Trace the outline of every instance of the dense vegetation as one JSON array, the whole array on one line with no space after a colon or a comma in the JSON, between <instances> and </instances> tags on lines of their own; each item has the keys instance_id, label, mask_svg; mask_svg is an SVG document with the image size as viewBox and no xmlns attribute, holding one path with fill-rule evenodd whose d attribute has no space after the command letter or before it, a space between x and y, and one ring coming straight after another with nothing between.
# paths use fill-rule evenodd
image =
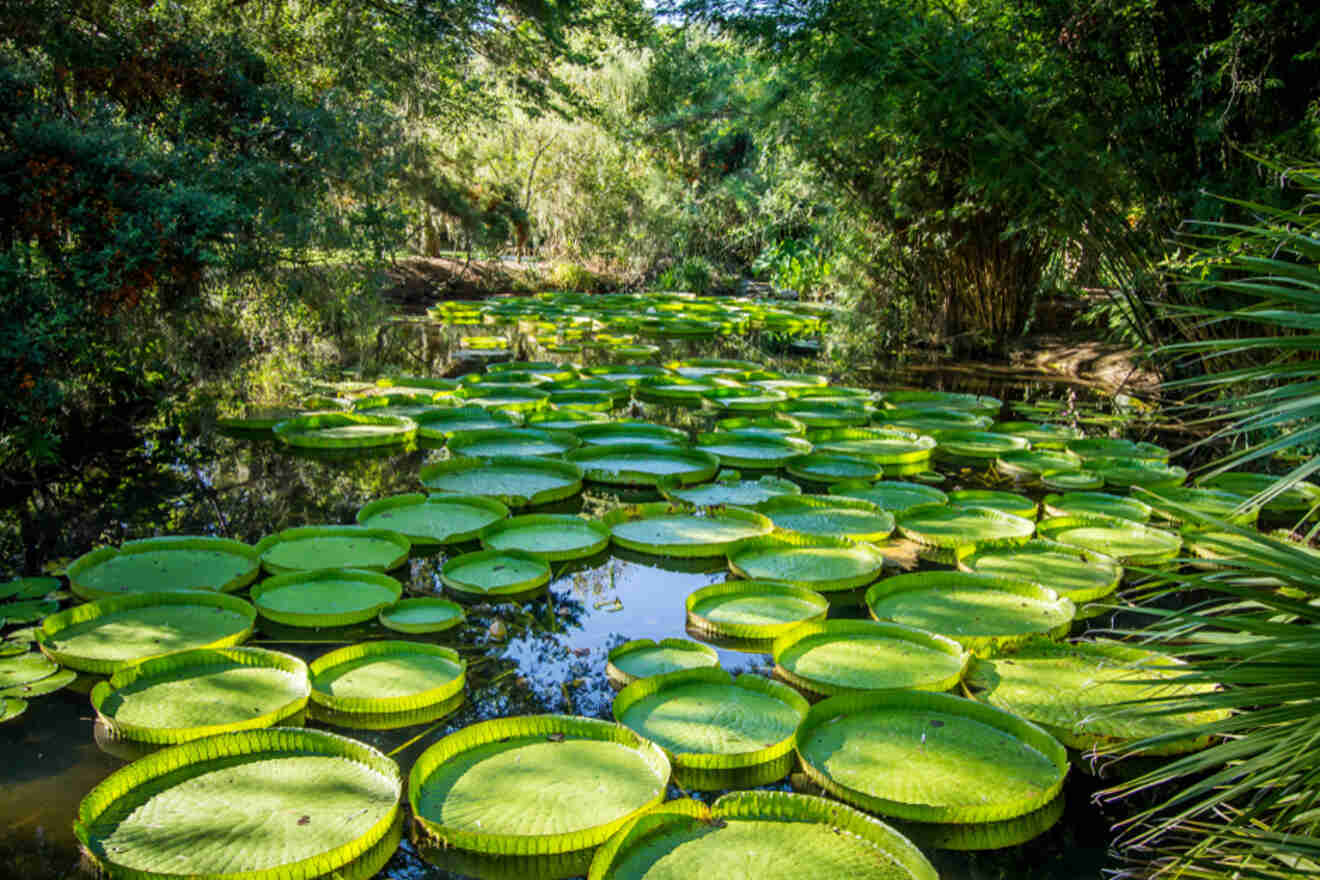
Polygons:
<instances>
[{"instance_id":1,"label":"dense vegetation","mask_svg":"<svg viewBox=\"0 0 1320 880\"><path fill-rule=\"evenodd\" d=\"M584 290L642 284L675 290L730 291L745 278L848 305L874 355L922 341L992 353L1035 327L1042 297L1084 298L1097 332L1159 347L1174 395L1196 395L1239 465L1288 449L1298 455L1297 480L1314 471L1317 241L1311 213L1320 136L1320 8L1306 0L833 0L690 0L656 14L629 0L458 2L219 0L182 4L104 0L0 0L0 376L0 489L9 507L99 445L123 438L184 391L256 399L289 368L359 361L384 309L379 296L390 261L403 256L534 254L544 274L535 283ZM1218 773L1150 827L1206 817L1229 793L1249 803L1225 830L1192 824L1206 871L1232 866L1281 877L1253 860L1261 850L1314 859L1314 837L1312 768L1278 761L1310 740L1312 691L1244 692L1242 706L1284 704L1259 752L1213 751L1164 773ZM1282 640L1311 666L1296 599L1242 611L1233 626L1264 655ZM1314 562L1302 552L1266 543L1259 566L1292 567L1298 589L1314 591ZM1170 619L1168 633L1223 625L1213 606ZM1241 601L1237 583L1197 582ZM1275 673L1242 684L1275 687Z\"/></svg>"}]
</instances>

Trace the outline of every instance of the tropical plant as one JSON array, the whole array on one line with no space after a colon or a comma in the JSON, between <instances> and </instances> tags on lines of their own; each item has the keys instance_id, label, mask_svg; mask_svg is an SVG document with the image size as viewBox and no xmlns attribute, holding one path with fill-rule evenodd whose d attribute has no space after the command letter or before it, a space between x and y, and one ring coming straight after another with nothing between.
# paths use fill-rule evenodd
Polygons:
<instances>
[{"instance_id":1,"label":"tropical plant","mask_svg":"<svg viewBox=\"0 0 1320 880\"><path fill-rule=\"evenodd\" d=\"M1149 596L1209 596L1188 605L1145 610L1157 619L1136 636L1190 662L1187 683L1224 685L1217 691L1125 709L1160 714L1210 708L1233 710L1232 717L1203 727L1219 744L1160 767L1112 790L1118 797L1173 784L1177 790L1131 820L1124 840L1144 863L1143 873L1192 878L1211 877L1291 878L1320 872L1320 749L1320 636L1312 622L1320 595L1320 554L1293 538L1262 534L1170 504L1186 519L1214 532L1200 540L1224 546L1213 572L1161 574L1150 587ZM1255 218L1250 222L1198 224L1193 257L1178 267L1176 281L1188 292L1183 305L1166 306L1169 316L1203 337L1165 348L1167 356L1194 360L1199 375L1169 383L1168 388L1208 395L1198 402L1207 423L1220 426L1212 438L1237 445L1215 461L1214 472L1261 461L1283 451L1307 451L1302 463L1249 503L1257 505L1277 496L1320 467L1312 449L1320 424L1320 336L1314 332L1320 315L1320 225L1312 211L1320 190L1320 169L1309 167L1279 173L1293 199L1286 210L1239 199L1232 204ZM1135 752L1160 742L1154 738L1132 745Z\"/></svg>"}]
</instances>

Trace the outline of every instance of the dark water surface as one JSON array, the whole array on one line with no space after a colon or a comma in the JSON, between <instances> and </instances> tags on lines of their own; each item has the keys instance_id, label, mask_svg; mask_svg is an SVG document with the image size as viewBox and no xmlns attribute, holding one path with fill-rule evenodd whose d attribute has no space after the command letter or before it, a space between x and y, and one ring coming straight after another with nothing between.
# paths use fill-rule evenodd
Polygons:
<instances>
[{"instance_id":1,"label":"dark water surface","mask_svg":"<svg viewBox=\"0 0 1320 880\"><path fill-rule=\"evenodd\" d=\"M179 424L145 435L139 446L89 466L69 482L45 486L29 505L0 512L0 579L61 565L100 544L163 534L218 534L253 542L272 532L296 525L352 522L359 507L377 497L418 490L417 470L444 452L420 451L367 460L321 460L296 457L272 444L225 436L182 416ZM683 600L692 590L727 578L723 557L681 564L612 550L590 560L557 564L548 598L522 606L476 607L461 632L436 635L433 640L456 647L469 659L467 702L438 723L390 731L342 730L394 756L406 775L417 756L437 739L475 721L523 713L566 712L608 719L614 693L605 679L606 654L616 645L634 638L687 637ZM83 876L71 824L82 796L124 761L96 744L93 712L85 696L64 692L34 700L21 720L0 728L0 877L30 880ZM1052 878L1058 880L1097 878L1122 863L1109 849L1110 825L1123 814L1107 814L1091 802L1099 783L1074 768L1066 785L1061 821L1027 844L974 854L926 848L944 878ZM1058 386L1034 376L1010 382L998 376L918 374L882 384L995 393L1013 401L1029 397L1065 398L1074 386ZM395 635L373 623L344 630L293 630L261 621L250 643L289 651L310 660L347 642ZM378 877L415 880L464 876L427 864L406 841ZM438 592L442 556L412 559L405 589L414 596ZM546 508L551 511L600 513L619 503L616 497L589 488L583 497ZM769 656L720 650L721 663L732 672L769 672ZM953 475L944 489L986 486L982 476ZM647 411L652 419L692 424L693 416ZM1110 405L1083 388L1083 404ZM502 640L490 636L492 625L508 633ZM474 547L449 548L451 556Z\"/></svg>"}]
</instances>

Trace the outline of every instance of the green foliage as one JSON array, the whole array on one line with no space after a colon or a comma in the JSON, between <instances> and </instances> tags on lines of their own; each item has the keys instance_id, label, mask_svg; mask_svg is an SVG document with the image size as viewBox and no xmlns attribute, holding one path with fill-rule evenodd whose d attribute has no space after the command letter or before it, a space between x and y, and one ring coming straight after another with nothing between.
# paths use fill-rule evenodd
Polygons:
<instances>
[{"instance_id":1,"label":"green foliage","mask_svg":"<svg viewBox=\"0 0 1320 880\"><path fill-rule=\"evenodd\" d=\"M690 257L682 260L667 269L656 278L655 287L660 290L673 291L684 291L702 294L709 293L714 285L716 277L714 267L705 259L698 257Z\"/></svg>"},{"instance_id":2,"label":"green foliage","mask_svg":"<svg viewBox=\"0 0 1320 880\"><path fill-rule=\"evenodd\" d=\"M829 247L817 236L808 241L797 239L788 239L777 242L765 248L752 264L753 272L778 287L795 291L805 298L823 289L833 271Z\"/></svg>"},{"instance_id":3,"label":"green foliage","mask_svg":"<svg viewBox=\"0 0 1320 880\"><path fill-rule=\"evenodd\" d=\"M587 293L596 292L600 289L601 282L599 278L587 268L579 264L571 262L558 262L553 266L548 279L550 286L556 289L570 291Z\"/></svg>"}]
</instances>

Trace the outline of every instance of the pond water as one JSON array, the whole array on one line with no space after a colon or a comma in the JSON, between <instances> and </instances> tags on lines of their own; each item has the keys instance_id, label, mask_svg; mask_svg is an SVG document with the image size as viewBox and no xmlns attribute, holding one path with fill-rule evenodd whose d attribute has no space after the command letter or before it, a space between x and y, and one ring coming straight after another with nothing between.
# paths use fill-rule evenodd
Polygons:
<instances>
[{"instance_id":1,"label":"pond water","mask_svg":"<svg viewBox=\"0 0 1320 880\"><path fill-rule=\"evenodd\" d=\"M29 506L5 511L0 537L0 572L11 575L59 566L98 545L161 534L218 534L253 542L274 531L297 525L352 522L359 507L377 497L418 490L417 471L445 453L425 450L379 458L334 461L298 457L273 444L225 436L183 412L174 424L141 437L137 447L100 456L67 482L44 486ZM394 756L406 774L416 757L437 739L478 720L525 713L564 712L609 719L613 695L605 673L607 652L627 639L687 637L683 600L692 590L727 578L723 557L671 564L659 558L610 550L590 560L556 564L548 598L522 606L477 606L462 631L432 637L436 642L457 647L469 660L467 699L460 708L437 723L389 731L344 731ZM122 755L99 747L88 699L71 691L34 700L23 718L0 729L0 876L34 880L83 876L71 823L80 801L96 783L123 764ZM1073 768L1065 789L1062 819L1028 844L984 852L926 851L945 878L1097 878L1122 864L1111 850L1109 826L1122 815L1104 812L1091 801L1102 784ZM1073 385L1057 385L1038 376L1015 378L961 371L877 377L873 384L996 394L1015 401L1036 397L1066 398ZM348 642L390 635L376 624L336 630L295 630L260 621L251 644L289 651L309 660ZM417 880L465 876L425 862L406 841L378 877ZM442 555L410 560L405 593L416 595L438 592ZM606 512L619 498L590 488L583 496L544 508L547 512ZM720 649L720 662L732 672L769 672L770 657ZM985 487L983 476L955 473L943 489ZM711 418L648 409L644 416L672 423ZM1083 401L1108 409L1106 400L1083 389ZM449 549L449 555L475 549L470 545Z\"/></svg>"}]
</instances>

